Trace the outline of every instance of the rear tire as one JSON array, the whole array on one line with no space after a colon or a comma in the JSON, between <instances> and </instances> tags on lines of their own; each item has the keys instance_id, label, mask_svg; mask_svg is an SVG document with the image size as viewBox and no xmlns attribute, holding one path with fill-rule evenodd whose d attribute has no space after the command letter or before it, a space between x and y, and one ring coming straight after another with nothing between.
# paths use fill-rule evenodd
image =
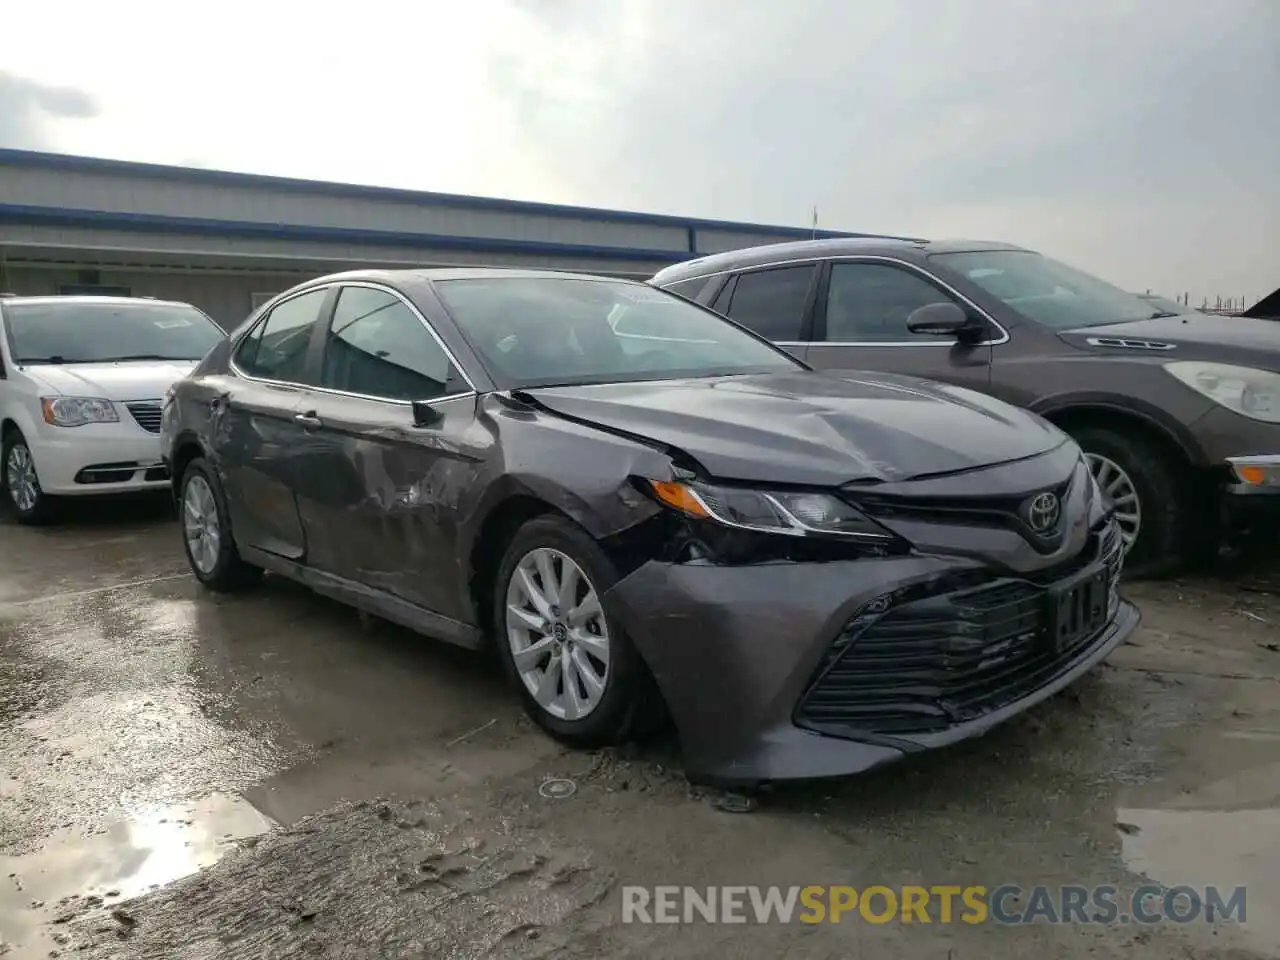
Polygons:
<instances>
[{"instance_id":1,"label":"rear tire","mask_svg":"<svg viewBox=\"0 0 1280 960\"><path fill-rule=\"evenodd\" d=\"M622 625L594 603L618 581L616 567L587 531L565 518L543 515L526 522L515 534L497 570L493 593L493 619L495 640L505 671L519 693L529 717L555 738L573 747L594 747L636 739L654 729L662 715L656 685Z\"/></svg>"},{"instance_id":2,"label":"rear tire","mask_svg":"<svg viewBox=\"0 0 1280 960\"><path fill-rule=\"evenodd\" d=\"M19 522L25 525L42 525L53 519L54 505L40 487L31 452L21 432L12 428L4 437L0 450L0 485Z\"/></svg>"},{"instance_id":3,"label":"rear tire","mask_svg":"<svg viewBox=\"0 0 1280 960\"><path fill-rule=\"evenodd\" d=\"M262 579L263 569L247 563L241 558L234 542L225 495L215 472L204 458L198 457L188 463L183 473L178 504L178 515L185 552L194 575L205 587L218 592L232 592L256 585Z\"/></svg>"},{"instance_id":4,"label":"rear tire","mask_svg":"<svg viewBox=\"0 0 1280 960\"><path fill-rule=\"evenodd\" d=\"M1129 487L1136 496L1139 522L1136 536L1126 555L1124 570L1129 578L1151 578L1169 575L1181 568L1192 534L1189 501L1190 477L1185 465L1166 452L1159 444L1134 431L1087 425L1070 431L1089 459L1090 465L1101 484L1119 491ZM1118 516L1123 531L1126 527L1123 516Z\"/></svg>"}]
</instances>

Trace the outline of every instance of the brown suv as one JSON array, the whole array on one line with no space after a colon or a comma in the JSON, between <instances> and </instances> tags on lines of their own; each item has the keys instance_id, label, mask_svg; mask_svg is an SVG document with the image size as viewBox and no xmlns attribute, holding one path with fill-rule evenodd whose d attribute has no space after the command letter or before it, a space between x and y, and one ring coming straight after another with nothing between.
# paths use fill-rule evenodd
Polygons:
<instances>
[{"instance_id":1,"label":"brown suv","mask_svg":"<svg viewBox=\"0 0 1280 960\"><path fill-rule=\"evenodd\" d=\"M768 337L818 369L892 371L975 388L1035 411L1069 432L1085 450L1099 483L1112 499L1130 551L1127 570L1148 575L1167 571L1224 516L1231 526L1274 523L1280 512L1280 325L1264 319L1175 313L1036 252L992 242L835 239L773 245L713 255L665 268L649 282L707 306Z\"/></svg>"}]
</instances>

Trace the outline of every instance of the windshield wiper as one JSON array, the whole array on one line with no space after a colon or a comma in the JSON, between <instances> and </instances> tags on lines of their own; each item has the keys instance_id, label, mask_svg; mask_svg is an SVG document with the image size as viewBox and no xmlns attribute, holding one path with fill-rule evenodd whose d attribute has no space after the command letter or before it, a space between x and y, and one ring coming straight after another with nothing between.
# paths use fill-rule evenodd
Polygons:
<instances>
[{"instance_id":1,"label":"windshield wiper","mask_svg":"<svg viewBox=\"0 0 1280 960\"><path fill-rule=\"evenodd\" d=\"M1167 318L1179 316L1179 314L1168 311L1156 311L1150 315L1149 319L1154 319Z\"/></svg>"},{"instance_id":2,"label":"windshield wiper","mask_svg":"<svg viewBox=\"0 0 1280 960\"><path fill-rule=\"evenodd\" d=\"M41 357L23 357L16 360L17 365L32 364L62 364L80 362L73 359L70 360L60 355L53 355Z\"/></svg>"},{"instance_id":3,"label":"windshield wiper","mask_svg":"<svg viewBox=\"0 0 1280 960\"><path fill-rule=\"evenodd\" d=\"M192 359L187 357L176 357L154 354L134 354L130 355L109 356L98 358L92 362L116 362L149 360L154 361L184 361Z\"/></svg>"}]
</instances>

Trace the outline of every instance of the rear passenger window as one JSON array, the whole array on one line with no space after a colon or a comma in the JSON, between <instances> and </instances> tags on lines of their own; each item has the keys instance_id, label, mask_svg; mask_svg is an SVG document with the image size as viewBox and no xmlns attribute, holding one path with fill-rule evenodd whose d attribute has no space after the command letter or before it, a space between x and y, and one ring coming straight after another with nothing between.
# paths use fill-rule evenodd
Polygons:
<instances>
[{"instance_id":1,"label":"rear passenger window","mask_svg":"<svg viewBox=\"0 0 1280 960\"><path fill-rule=\"evenodd\" d=\"M308 349L315 324L319 321L319 310L329 291L322 287L279 303L241 342L235 355L236 363L247 375L285 382L304 382Z\"/></svg>"},{"instance_id":2,"label":"rear passenger window","mask_svg":"<svg viewBox=\"0 0 1280 960\"><path fill-rule=\"evenodd\" d=\"M700 277L668 284L663 289L689 300L696 300L698 296L705 288L711 277Z\"/></svg>"},{"instance_id":3,"label":"rear passenger window","mask_svg":"<svg viewBox=\"0 0 1280 960\"><path fill-rule=\"evenodd\" d=\"M321 387L388 400L431 400L464 388L446 352L415 312L398 297L386 291L372 288L348 286L341 290L326 341Z\"/></svg>"},{"instance_id":4,"label":"rear passenger window","mask_svg":"<svg viewBox=\"0 0 1280 960\"><path fill-rule=\"evenodd\" d=\"M813 264L745 273L739 276L731 296L727 315L762 336L774 341L796 341L800 339L811 283L815 270Z\"/></svg>"}]
</instances>

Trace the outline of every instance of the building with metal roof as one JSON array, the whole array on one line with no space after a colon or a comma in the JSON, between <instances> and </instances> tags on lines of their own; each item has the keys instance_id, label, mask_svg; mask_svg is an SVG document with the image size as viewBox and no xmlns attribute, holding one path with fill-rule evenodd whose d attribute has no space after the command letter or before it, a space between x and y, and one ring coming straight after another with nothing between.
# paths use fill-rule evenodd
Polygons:
<instances>
[{"instance_id":1,"label":"building with metal roof","mask_svg":"<svg viewBox=\"0 0 1280 960\"><path fill-rule=\"evenodd\" d=\"M193 302L225 326L233 326L270 295L309 277L349 268L470 265L538 267L643 278L668 265L704 254L799 238L861 236L844 232L760 225L325 182L14 150L0 150L0 289L25 294L96 293L152 296Z\"/></svg>"}]
</instances>

